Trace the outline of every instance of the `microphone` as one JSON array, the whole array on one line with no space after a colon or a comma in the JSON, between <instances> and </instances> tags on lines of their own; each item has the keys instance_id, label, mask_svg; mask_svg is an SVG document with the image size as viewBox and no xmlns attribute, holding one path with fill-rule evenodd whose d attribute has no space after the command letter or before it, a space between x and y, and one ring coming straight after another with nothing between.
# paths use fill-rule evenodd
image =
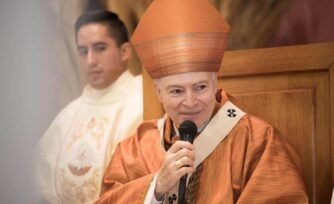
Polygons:
<instances>
[{"instance_id":1,"label":"microphone","mask_svg":"<svg viewBox=\"0 0 334 204\"><path fill-rule=\"evenodd\" d=\"M191 143L192 144L197 133L197 127L195 123L189 120L186 120L180 124L180 126L178 130L180 135L180 139L183 141L187 141ZM179 187L178 196L179 194L178 204L182 204L185 203L185 194L186 188L187 174L183 176L182 176L179 183Z\"/></svg>"}]
</instances>

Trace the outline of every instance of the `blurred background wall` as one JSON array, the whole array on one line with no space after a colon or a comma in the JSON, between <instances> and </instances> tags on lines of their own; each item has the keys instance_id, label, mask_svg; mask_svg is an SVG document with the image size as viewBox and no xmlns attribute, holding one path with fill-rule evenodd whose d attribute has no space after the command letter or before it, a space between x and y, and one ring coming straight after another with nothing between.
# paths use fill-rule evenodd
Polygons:
<instances>
[{"instance_id":1,"label":"blurred background wall","mask_svg":"<svg viewBox=\"0 0 334 204\"><path fill-rule=\"evenodd\" d=\"M32 157L33 148L40 137L60 110L73 99L79 96L85 83L77 63L73 24L80 13L87 9L94 9L103 7L117 12L126 23L131 33L134 29L140 18L152 0L28 0L24 1L12 0L10 1L0 1L0 115L0 203L32 203L31 189ZM263 47L292 45L334 41L334 0L211 0L214 6L221 11L231 25L232 31L229 37L228 50L259 48ZM141 70L138 60L134 57L131 61L129 66L134 74L139 74Z\"/></svg>"},{"instance_id":2,"label":"blurred background wall","mask_svg":"<svg viewBox=\"0 0 334 204\"><path fill-rule=\"evenodd\" d=\"M42 40L43 36L39 29L38 25L42 25L40 15L32 2L26 1L17 1L0 1L0 74L1 78L0 83L0 115L1 119L0 124L1 135L0 140L0 203L25 203L30 200L31 178L31 161L32 149L40 135L52 118L54 113L59 110L59 99L60 95L58 83L62 80L58 70L50 69L45 64L43 60L42 46Z\"/></svg>"}]
</instances>

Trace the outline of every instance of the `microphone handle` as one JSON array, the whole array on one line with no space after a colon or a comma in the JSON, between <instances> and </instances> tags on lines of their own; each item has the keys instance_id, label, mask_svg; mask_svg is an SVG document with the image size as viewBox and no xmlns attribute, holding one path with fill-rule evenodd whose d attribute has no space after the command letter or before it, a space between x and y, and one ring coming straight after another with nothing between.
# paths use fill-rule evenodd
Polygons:
<instances>
[{"instance_id":1,"label":"microphone handle","mask_svg":"<svg viewBox=\"0 0 334 204\"><path fill-rule=\"evenodd\" d=\"M188 174L184 174L186 175L182 176L179 182L178 200L178 204L185 204L186 185L187 179ZM193 137L187 134L186 134L182 140L185 141L187 141L191 143L192 145L193 141Z\"/></svg>"},{"instance_id":2,"label":"microphone handle","mask_svg":"<svg viewBox=\"0 0 334 204\"><path fill-rule=\"evenodd\" d=\"M185 174L187 175L182 176L179 183L178 200L178 204L184 204L185 202L185 196L186 186L187 176L189 175Z\"/></svg>"}]
</instances>

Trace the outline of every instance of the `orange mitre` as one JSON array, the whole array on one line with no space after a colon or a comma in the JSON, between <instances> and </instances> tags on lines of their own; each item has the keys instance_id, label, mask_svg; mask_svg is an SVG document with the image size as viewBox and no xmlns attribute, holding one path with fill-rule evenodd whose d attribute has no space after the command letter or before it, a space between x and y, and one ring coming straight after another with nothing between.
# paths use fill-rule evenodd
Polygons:
<instances>
[{"instance_id":1,"label":"orange mitre","mask_svg":"<svg viewBox=\"0 0 334 204\"><path fill-rule=\"evenodd\" d=\"M209 72L218 72L224 53L227 37L230 27L221 15L211 4L208 0L154 0L142 17L133 35L131 40L138 55L143 65L152 78L159 78L170 75L179 73L200 71Z\"/></svg>"}]
</instances>

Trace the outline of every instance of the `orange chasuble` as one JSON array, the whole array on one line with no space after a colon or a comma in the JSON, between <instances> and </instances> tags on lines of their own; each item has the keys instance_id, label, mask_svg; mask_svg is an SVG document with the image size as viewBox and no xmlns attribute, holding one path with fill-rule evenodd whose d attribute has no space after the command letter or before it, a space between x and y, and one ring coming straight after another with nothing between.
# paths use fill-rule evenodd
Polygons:
<instances>
[{"instance_id":1,"label":"orange chasuble","mask_svg":"<svg viewBox=\"0 0 334 204\"><path fill-rule=\"evenodd\" d=\"M201 204L205 203L212 204L221 203L225 204L242 203L246 204L277 203L291 203L295 204L308 203L303 171L299 157L284 137L280 136L274 128L262 120L246 113L236 124L229 133L203 161L203 170L200 176L200 181L196 196L196 203ZM109 165L104 174L100 198L96 203L143 203L154 176L162 164L165 153L164 144L169 142L161 135L170 135L172 126L166 122L163 134L158 128L158 119L142 123L138 128L135 135L127 139L119 144ZM228 101L226 94L222 91L221 106ZM169 203L167 198L164 203Z\"/></svg>"}]
</instances>

